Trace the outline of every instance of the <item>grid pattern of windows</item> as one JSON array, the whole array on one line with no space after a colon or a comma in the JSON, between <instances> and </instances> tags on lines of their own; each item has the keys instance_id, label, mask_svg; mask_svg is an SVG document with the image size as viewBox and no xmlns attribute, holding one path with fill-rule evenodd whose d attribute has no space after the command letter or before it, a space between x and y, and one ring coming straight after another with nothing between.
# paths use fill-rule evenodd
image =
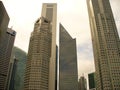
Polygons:
<instances>
[{"instance_id":1,"label":"grid pattern of windows","mask_svg":"<svg viewBox=\"0 0 120 90\"><path fill-rule=\"evenodd\" d=\"M87 1L89 14L91 28L91 32L93 44L93 48L95 61L96 77L96 86L97 90L119 90L120 88L120 74L119 76L120 70L120 49L119 44L120 42L117 30L113 16L109 1L110 0L89 0ZM94 7L91 10L91 6ZM90 3L91 1L91 5L90 6ZM92 13L93 12L95 13Z\"/></svg>"},{"instance_id":2,"label":"grid pattern of windows","mask_svg":"<svg viewBox=\"0 0 120 90\"><path fill-rule=\"evenodd\" d=\"M4 42L1 43L0 48L0 89L3 89L4 85L5 87L8 72L10 59L13 46L14 42L15 36L9 33L6 33L5 35Z\"/></svg>"},{"instance_id":3,"label":"grid pattern of windows","mask_svg":"<svg viewBox=\"0 0 120 90\"><path fill-rule=\"evenodd\" d=\"M35 23L35 27L30 39L30 42L28 54L28 58L26 67L26 71L24 85L25 83L24 89L27 90L48 90L48 86L49 74L49 65L51 54L51 39L52 35L51 33L50 26L51 26L49 21L48 21L44 18L42 17L40 20Z\"/></svg>"},{"instance_id":4,"label":"grid pattern of windows","mask_svg":"<svg viewBox=\"0 0 120 90\"><path fill-rule=\"evenodd\" d=\"M59 90L78 90L78 79L77 64L77 58L76 43L76 39L73 39L61 24L60 25L60 33L59 37L60 35L60 39L59 42L60 40L59 47L60 45L59 49L60 47L59 52Z\"/></svg>"}]
</instances>

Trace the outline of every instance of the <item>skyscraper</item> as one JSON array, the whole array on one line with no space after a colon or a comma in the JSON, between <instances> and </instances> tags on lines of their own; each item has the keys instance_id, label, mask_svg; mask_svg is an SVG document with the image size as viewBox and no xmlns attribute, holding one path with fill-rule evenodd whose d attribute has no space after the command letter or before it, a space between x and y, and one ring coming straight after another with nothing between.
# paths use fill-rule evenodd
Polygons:
<instances>
[{"instance_id":1,"label":"skyscraper","mask_svg":"<svg viewBox=\"0 0 120 90\"><path fill-rule=\"evenodd\" d=\"M91 90L95 90L95 73L92 73L88 74L88 76L89 88Z\"/></svg>"},{"instance_id":2,"label":"skyscraper","mask_svg":"<svg viewBox=\"0 0 120 90\"><path fill-rule=\"evenodd\" d=\"M55 87L56 69L56 26L57 8L57 4L55 3L44 3L42 8L42 12L41 16L43 17L39 20L39 19L36 21L34 30L31 36L29 48L28 55L28 57L26 69L25 82L25 89L29 90L31 88L37 87L35 88L38 90L41 88L45 90L55 90L56 85ZM40 65L40 67L33 68L35 67L36 66L32 65L29 64L34 62L34 60L38 60L39 61L38 65ZM48 38L43 40L42 41L41 37ZM35 76L31 76L31 72L35 75ZM35 80L39 80L37 81L35 83ZM32 78L32 77L36 77L37 78ZM37 54L37 56L33 56ZM42 70L43 71L40 71L38 70ZM40 64L43 63L43 65ZM31 68L35 69L33 70ZM38 71L40 72L38 73L37 73ZM37 74L39 76L36 76ZM38 36L36 35L39 34ZM35 42L37 43L32 43ZM33 71L36 70L37 70L37 71ZM33 39L34 37L34 41ZM33 46L34 44L34 48ZM36 53L40 53L38 54ZM35 63L37 64L37 62ZM40 48L37 48L38 47ZM33 79L30 79L31 78Z\"/></svg>"},{"instance_id":3,"label":"skyscraper","mask_svg":"<svg viewBox=\"0 0 120 90\"><path fill-rule=\"evenodd\" d=\"M9 19L10 19L6 10L1 0L0 3L0 46L3 40L4 42L3 38L4 38L8 27Z\"/></svg>"},{"instance_id":4,"label":"skyscraper","mask_svg":"<svg viewBox=\"0 0 120 90\"><path fill-rule=\"evenodd\" d=\"M5 89L7 82L8 73L10 60L11 56L12 50L13 47L16 34L16 32L10 28L8 28L6 34L5 35L4 42L1 43L0 52L0 89L3 90Z\"/></svg>"},{"instance_id":5,"label":"skyscraper","mask_svg":"<svg viewBox=\"0 0 120 90\"><path fill-rule=\"evenodd\" d=\"M77 90L87 90L87 82L84 76L81 76L79 80L79 84L78 85L79 89Z\"/></svg>"},{"instance_id":6,"label":"skyscraper","mask_svg":"<svg viewBox=\"0 0 120 90\"><path fill-rule=\"evenodd\" d=\"M77 58L76 43L76 39L73 39L61 24L60 25L59 29L60 28L59 43L59 90L78 90L78 78L77 63Z\"/></svg>"},{"instance_id":7,"label":"skyscraper","mask_svg":"<svg viewBox=\"0 0 120 90\"><path fill-rule=\"evenodd\" d=\"M92 39L94 55L95 66L96 84L96 89L99 90L120 90L120 41L117 30L114 19L111 8L109 1L110 0L87 0L88 11L89 13L89 18L91 30Z\"/></svg>"},{"instance_id":8,"label":"skyscraper","mask_svg":"<svg viewBox=\"0 0 120 90\"><path fill-rule=\"evenodd\" d=\"M3 4L1 0L0 2L0 89L3 90L4 88L7 75L8 65L9 62L6 61L5 52L4 48L5 49L6 48L4 44L2 43L4 43L7 30L9 21L9 17Z\"/></svg>"},{"instance_id":9,"label":"skyscraper","mask_svg":"<svg viewBox=\"0 0 120 90\"><path fill-rule=\"evenodd\" d=\"M28 58L26 68L25 82L24 82L25 84L24 89L27 90L49 90L49 71L50 73L49 68L50 64L51 52L52 36L51 27L50 21L46 19L43 17L42 17L36 21L34 28L34 30L31 35L30 41L28 54Z\"/></svg>"},{"instance_id":10,"label":"skyscraper","mask_svg":"<svg viewBox=\"0 0 120 90\"><path fill-rule=\"evenodd\" d=\"M56 29L57 15L57 4L55 3L43 3L41 16L45 17L46 18L51 21L51 26L52 38L51 53L50 63L49 68L49 73L50 71L49 76L49 90L55 90L55 79L56 75L55 77L56 73Z\"/></svg>"}]
</instances>

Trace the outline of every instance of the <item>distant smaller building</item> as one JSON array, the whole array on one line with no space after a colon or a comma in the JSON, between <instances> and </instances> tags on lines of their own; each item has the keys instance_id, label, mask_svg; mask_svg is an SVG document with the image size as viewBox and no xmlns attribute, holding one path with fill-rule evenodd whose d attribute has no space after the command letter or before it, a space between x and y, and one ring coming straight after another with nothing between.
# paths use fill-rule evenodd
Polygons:
<instances>
[{"instance_id":1,"label":"distant smaller building","mask_svg":"<svg viewBox=\"0 0 120 90\"><path fill-rule=\"evenodd\" d=\"M95 87L95 73L94 72L89 74L88 73L88 78L89 86L89 90L96 90Z\"/></svg>"},{"instance_id":2,"label":"distant smaller building","mask_svg":"<svg viewBox=\"0 0 120 90\"><path fill-rule=\"evenodd\" d=\"M84 76L81 76L79 80L78 85L79 89L77 90L87 90L87 82Z\"/></svg>"},{"instance_id":3,"label":"distant smaller building","mask_svg":"<svg viewBox=\"0 0 120 90\"><path fill-rule=\"evenodd\" d=\"M54 69L56 69L55 82L55 90L57 90L57 86L58 80L57 81L58 73L58 46L56 44L56 68Z\"/></svg>"},{"instance_id":4,"label":"distant smaller building","mask_svg":"<svg viewBox=\"0 0 120 90\"><path fill-rule=\"evenodd\" d=\"M15 77L15 75L16 73L18 60L15 58L14 59L12 64L11 62L12 67L12 71L10 80L9 89L10 90L14 90Z\"/></svg>"}]
</instances>

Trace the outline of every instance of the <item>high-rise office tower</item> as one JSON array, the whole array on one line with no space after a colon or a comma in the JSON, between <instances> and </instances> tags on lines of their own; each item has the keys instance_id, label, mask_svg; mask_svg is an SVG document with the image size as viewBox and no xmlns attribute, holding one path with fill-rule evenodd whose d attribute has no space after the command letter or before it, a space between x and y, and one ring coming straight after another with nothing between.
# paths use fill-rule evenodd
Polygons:
<instances>
[{"instance_id":1,"label":"high-rise office tower","mask_svg":"<svg viewBox=\"0 0 120 90\"><path fill-rule=\"evenodd\" d=\"M10 28L8 28L6 34L5 35L4 42L1 43L0 52L0 89L3 90L5 89L7 82L8 74L9 66L11 55L12 49L14 44L14 40L16 35L16 32Z\"/></svg>"},{"instance_id":2,"label":"high-rise office tower","mask_svg":"<svg viewBox=\"0 0 120 90\"><path fill-rule=\"evenodd\" d=\"M89 88L89 90L95 90L95 73L89 73L88 76Z\"/></svg>"},{"instance_id":3,"label":"high-rise office tower","mask_svg":"<svg viewBox=\"0 0 120 90\"><path fill-rule=\"evenodd\" d=\"M52 34L50 21L46 19L43 17L42 17L36 21L34 28L34 30L31 35L30 40L28 55L26 67L26 72L24 84L25 84L24 86L24 90L49 90L49 76L50 70L49 70L51 55L51 50L52 38Z\"/></svg>"},{"instance_id":4,"label":"high-rise office tower","mask_svg":"<svg viewBox=\"0 0 120 90\"><path fill-rule=\"evenodd\" d=\"M80 88L77 90L87 90L87 82L84 76L81 76L79 80L78 87Z\"/></svg>"},{"instance_id":5,"label":"high-rise office tower","mask_svg":"<svg viewBox=\"0 0 120 90\"><path fill-rule=\"evenodd\" d=\"M0 3L0 46L3 40L4 41L3 39L5 36L8 26L9 21L9 17L7 12L1 0Z\"/></svg>"},{"instance_id":6,"label":"high-rise office tower","mask_svg":"<svg viewBox=\"0 0 120 90\"><path fill-rule=\"evenodd\" d=\"M6 61L5 53L4 49L6 48L3 43L5 41L4 37L5 39L7 28L8 28L9 18L9 17L5 8L1 0L0 3L0 89L3 90L5 85L5 81L7 76L8 64L9 62Z\"/></svg>"},{"instance_id":7,"label":"high-rise office tower","mask_svg":"<svg viewBox=\"0 0 120 90\"><path fill-rule=\"evenodd\" d=\"M76 43L76 39L73 39L61 24L60 25L59 29L60 28L59 43L59 90L78 90L78 78L77 63L77 58Z\"/></svg>"},{"instance_id":8,"label":"high-rise office tower","mask_svg":"<svg viewBox=\"0 0 120 90\"><path fill-rule=\"evenodd\" d=\"M111 8L109 1L110 0L87 0L88 11L89 13L89 18L91 30L92 39L94 55L95 67L96 88L98 90L120 90L120 41L119 37L115 23Z\"/></svg>"},{"instance_id":9,"label":"high-rise office tower","mask_svg":"<svg viewBox=\"0 0 120 90\"><path fill-rule=\"evenodd\" d=\"M55 90L55 79L56 75L55 77L56 73L56 29L57 15L57 4L55 3L43 3L41 16L45 17L46 18L51 21L51 25L52 39L51 51L51 55L49 69L49 90Z\"/></svg>"}]
</instances>

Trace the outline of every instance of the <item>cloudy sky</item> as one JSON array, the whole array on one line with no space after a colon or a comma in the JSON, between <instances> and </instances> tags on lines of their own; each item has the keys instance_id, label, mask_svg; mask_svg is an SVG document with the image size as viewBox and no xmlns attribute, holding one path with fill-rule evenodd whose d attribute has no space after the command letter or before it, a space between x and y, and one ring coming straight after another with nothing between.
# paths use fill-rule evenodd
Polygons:
<instances>
[{"instance_id":1,"label":"cloudy sky","mask_svg":"<svg viewBox=\"0 0 120 90\"><path fill-rule=\"evenodd\" d=\"M17 33L16 39L15 42L15 46L17 46L27 52L28 52L28 48L29 42L30 34L33 30L34 23L36 20L36 19L40 17L41 13L42 2L43 3L49 3L53 2L58 4L58 9L57 24L57 36L58 37L59 27L58 29L59 23L62 23L62 25L63 25L72 37L77 39L77 50L78 62L79 78L83 73L86 77L88 75L86 74L93 72L94 70L94 62L92 48L91 37L89 25L88 15L86 3L86 0L3 0L3 2L5 6L10 17L10 20L9 27L13 26L13 28ZM118 26L120 29L120 12L119 14L120 10L118 7L120 4L120 0L110 0L112 4L113 9L115 14L115 18ZM58 42L58 38L57 37L57 43Z\"/></svg>"}]
</instances>

